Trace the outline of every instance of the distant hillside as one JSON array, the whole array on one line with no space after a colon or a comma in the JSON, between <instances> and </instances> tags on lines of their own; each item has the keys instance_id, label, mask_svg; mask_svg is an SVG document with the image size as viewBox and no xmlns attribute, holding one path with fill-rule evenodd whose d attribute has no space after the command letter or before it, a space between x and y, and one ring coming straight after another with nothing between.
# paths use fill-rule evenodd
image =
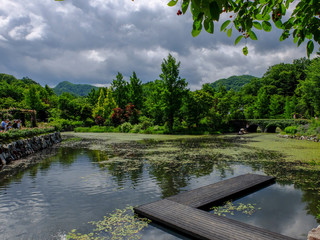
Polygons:
<instances>
[{"instance_id":1,"label":"distant hillside","mask_svg":"<svg viewBox=\"0 0 320 240\"><path fill-rule=\"evenodd\" d=\"M242 75L238 76L232 76L226 79L220 79L210 84L209 84L212 88L217 89L218 89L219 85L221 84L226 87L227 90L234 89L235 91L239 91L245 84L249 83L251 79L255 78L254 76L248 75Z\"/></svg>"},{"instance_id":2,"label":"distant hillside","mask_svg":"<svg viewBox=\"0 0 320 240\"><path fill-rule=\"evenodd\" d=\"M93 88L96 90L99 88L88 84L74 84L67 81L62 81L64 82L61 82L56 86L53 88L53 90L57 95L61 95L63 92L67 92L75 95L82 96L86 96Z\"/></svg>"}]
</instances>

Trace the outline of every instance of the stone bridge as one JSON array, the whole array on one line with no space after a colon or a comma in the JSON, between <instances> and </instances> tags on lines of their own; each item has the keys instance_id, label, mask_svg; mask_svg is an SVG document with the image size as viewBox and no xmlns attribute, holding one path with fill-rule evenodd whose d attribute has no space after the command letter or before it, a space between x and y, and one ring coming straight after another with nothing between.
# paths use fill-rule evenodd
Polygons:
<instances>
[{"instance_id":1,"label":"stone bridge","mask_svg":"<svg viewBox=\"0 0 320 240\"><path fill-rule=\"evenodd\" d=\"M242 128L246 128L248 132L257 132L258 127L260 128L261 132L271 133L275 133L278 126L281 130L283 130L289 126L306 124L310 122L310 120L302 119L249 119L243 120L233 120L229 121L229 125L236 131L238 131Z\"/></svg>"}]
</instances>

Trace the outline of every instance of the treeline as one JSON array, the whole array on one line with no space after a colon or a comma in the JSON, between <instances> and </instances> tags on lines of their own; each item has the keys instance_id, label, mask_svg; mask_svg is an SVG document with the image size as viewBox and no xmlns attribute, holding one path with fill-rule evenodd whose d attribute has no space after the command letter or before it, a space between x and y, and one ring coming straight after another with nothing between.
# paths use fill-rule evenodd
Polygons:
<instances>
[{"instance_id":1,"label":"treeline","mask_svg":"<svg viewBox=\"0 0 320 240\"><path fill-rule=\"evenodd\" d=\"M270 118L275 119L294 118L312 118L320 115L320 58L309 60L305 58L294 60L292 64L286 64L282 63L269 67L262 78L253 78L238 91L228 90L221 84L217 89L205 83L200 90L190 91L186 80L180 77L179 70L180 64L170 53L167 58L162 61L159 79L143 84L134 71L127 81L119 72L109 88L92 89L90 93L84 97L75 96L69 93L63 93L58 97L47 84L44 88L29 78L17 79L10 75L0 73L0 108L5 109L11 107L29 109L36 109L39 121L46 121L53 125L65 128L70 127L99 125L137 132L151 128L166 132L211 131L228 131L228 121L232 119L265 119Z\"/></svg>"}]
</instances>

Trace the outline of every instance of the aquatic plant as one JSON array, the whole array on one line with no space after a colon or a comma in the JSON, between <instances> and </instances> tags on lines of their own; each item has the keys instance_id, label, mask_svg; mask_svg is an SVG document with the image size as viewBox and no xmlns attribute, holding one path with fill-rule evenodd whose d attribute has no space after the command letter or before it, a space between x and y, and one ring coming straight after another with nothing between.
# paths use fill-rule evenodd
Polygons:
<instances>
[{"instance_id":1,"label":"aquatic plant","mask_svg":"<svg viewBox=\"0 0 320 240\"><path fill-rule=\"evenodd\" d=\"M213 210L213 213L219 216L226 216L226 214L234 215L235 213L236 212L244 214L250 216L258 210L262 209L260 208L256 208L255 204L242 204L244 203L235 204L231 201L227 201L223 206L216 206L210 209Z\"/></svg>"},{"instance_id":2,"label":"aquatic plant","mask_svg":"<svg viewBox=\"0 0 320 240\"><path fill-rule=\"evenodd\" d=\"M133 240L141 238L140 232L143 228L147 227L150 220L144 218L140 218L133 214L133 206L129 206L123 209L117 209L112 213L107 216L105 216L103 220L88 222L96 227L91 233L85 234L78 233L76 229L73 230L67 234L66 239L69 240L73 239L82 240L104 240L108 239L113 240Z\"/></svg>"}]
</instances>

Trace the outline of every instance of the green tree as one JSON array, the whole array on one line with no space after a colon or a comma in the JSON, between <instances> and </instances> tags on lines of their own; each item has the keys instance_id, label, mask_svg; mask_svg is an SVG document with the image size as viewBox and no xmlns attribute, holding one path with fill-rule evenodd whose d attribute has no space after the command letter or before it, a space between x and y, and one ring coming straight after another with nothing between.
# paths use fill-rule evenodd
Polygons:
<instances>
[{"instance_id":1,"label":"green tree","mask_svg":"<svg viewBox=\"0 0 320 240\"><path fill-rule=\"evenodd\" d=\"M289 119L293 117L293 116L296 112L296 108L297 104L298 104L297 99L295 96L291 97L287 96L285 102L284 113L284 117L287 119Z\"/></svg>"},{"instance_id":2,"label":"green tree","mask_svg":"<svg viewBox=\"0 0 320 240\"><path fill-rule=\"evenodd\" d=\"M131 102L136 108L141 110L143 106L143 95L142 82L137 77L135 72L134 71L132 75L130 78L130 83L128 87L129 89L129 102Z\"/></svg>"},{"instance_id":3,"label":"green tree","mask_svg":"<svg viewBox=\"0 0 320 240\"><path fill-rule=\"evenodd\" d=\"M169 130L172 131L173 127L174 119L179 113L179 111L182 105L182 99L186 92L187 82L183 79L180 78L179 73L180 62L177 63L175 58L169 53L167 59L163 59L161 66L162 72L159 76L163 84L163 99L165 108L164 109L165 117L168 124Z\"/></svg>"},{"instance_id":4,"label":"green tree","mask_svg":"<svg viewBox=\"0 0 320 240\"><path fill-rule=\"evenodd\" d=\"M122 74L118 72L116 79L114 79L111 85L111 88L113 92L113 96L115 100L117 105L122 109L124 109L127 104L129 100L128 89L128 84L124 79Z\"/></svg>"},{"instance_id":5,"label":"green tree","mask_svg":"<svg viewBox=\"0 0 320 240\"><path fill-rule=\"evenodd\" d=\"M101 89L97 90L93 88L92 88L90 92L89 92L87 96L88 100L89 103L94 106L94 104L95 106L97 102L100 95L100 90Z\"/></svg>"},{"instance_id":6,"label":"green tree","mask_svg":"<svg viewBox=\"0 0 320 240\"><path fill-rule=\"evenodd\" d=\"M261 88L258 93L257 99L255 103L255 108L254 117L258 119L268 118L269 114L269 98L267 92L267 90L263 88Z\"/></svg>"},{"instance_id":7,"label":"green tree","mask_svg":"<svg viewBox=\"0 0 320 240\"><path fill-rule=\"evenodd\" d=\"M284 97L280 95L275 94L270 97L270 101L269 110L270 110L269 115L270 117L275 119L280 118L284 111Z\"/></svg>"},{"instance_id":8,"label":"green tree","mask_svg":"<svg viewBox=\"0 0 320 240\"><path fill-rule=\"evenodd\" d=\"M33 109L37 111L37 118L43 121L47 119L45 118L48 118L48 109L49 105L45 102L41 100L41 92L45 91L44 90L42 87L34 84L32 84L30 88L26 90L24 95L25 97L25 102L27 107L31 109Z\"/></svg>"},{"instance_id":9,"label":"green tree","mask_svg":"<svg viewBox=\"0 0 320 240\"><path fill-rule=\"evenodd\" d=\"M270 94L277 94L285 96L293 96L295 92L295 90L299 82L300 78L303 73L304 69L296 67L296 65L292 64L287 64L281 63L275 65L268 68L267 72L263 75L262 82L263 86L270 85L268 86L273 86L273 92L267 92Z\"/></svg>"},{"instance_id":10,"label":"green tree","mask_svg":"<svg viewBox=\"0 0 320 240\"><path fill-rule=\"evenodd\" d=\"M320 93L320 59L319 57L317 58L312 60L311 64L310 65L307 70L307 76L305 81L301 81L299 88L301 88L299 90L301 94L301 100L306 110L306 115L310 117L316 116L320 116L320 97L319 99Z\"/></svg>"},{"instance_id":11,"label":"green tree","mask_svg":"<svg viewBox=\"0 0 320 240\"><path fill-rule=\"evenodd\" d=\"M60 112L60 117L64 119L79 120L80 120L81 116L81 110L84 104L85 104L85 100L81 98L78 98L70 93L64 92L59 96L58 105Z\"/></svg>"},{"instance_id":12,"label":"green tree","mask_svg":"<svg viewBox=\"0 0 320 240\"><path fill-rule=\"evenodd\" d=\"M187 124L189 128L195 124L197 128L198 127L201 119L205 117L208 113L213 104L214 99L212 95L208 92L201 89L202 90L197 90L193 92L189 90L185 97L183 103L183 117Z\"/></svg>"},{"instance_id":13,"label":"green tree","mask_svg":"<svg viewBox=\"0 0 320 240\"><path fill-rule=\"evenodd\" d=\"M147 117L152 118L154 122L154 124L159 125L163 125L165 120L164 115L165 103L163 99L163 95L164 95L163 91L164 87L163 86L163 82L159 80L157 80L153 82L150 82L144 85L145 112L144 113Z\"/></svg>"},{"instance_id":14,"label":"green tree","mask_svg":"<svg viewBox=\"0 0 320 240\"><path fill-rule=\"evenodd\" d=\"M225 21L221 26L220 30L226 32L229 37L232 35L232 31L234 28L239 35L235 41L236 45L242 38L246 39L257 40L257 36L253 30L263 30L269 33L272 29L272 21L277 28L282 30L280 41L284 40L292 36L294 41L298 46L307 39L307 55L310 56L314 49L314 42L320 43L320 31L319 27L320 23L319 15L320 1L300 0L296 5L293 0L257 0L253 1L243 0L223 0L219 1L181 0L182 13L185 14L189 7L189 5L193 19L192 36L199 36L203 26L208 33L214 34L214 21L219 21L221 13L228 13L231 19ZM174 7L180 0L172 0L167 4ZM285 16L289 7L294 7L291 16ZM248 49L245 45L243 52L246 56L248 53ZM182 14L179 9L178 15Z\"/></svg>"},{"instance_id":15,"label":"green tree","mask_svg":"<svg viewBox=\"0 0 320 240\"><path fill-rule=\"evenodd\" d=\"M42 109L42 104L39 93L35 85L32 85L29 89L25 91L25 101L28 108L38 111Z\"/></svg>"},{"instance_id":16,"label":"green tree","mask_svg":"<svg viewBox=\"0 0 320 240\"><path fill-rule=\"evenodd\" d=\"M106 94L105 90L104 88L100 88L99 93L99 95L96 105L95 105L93 110L92 113L93 118L96 118L98 116L102 117L103 115L104 110L103 106Z\"/></svg>"},{"instance_id":17,"label":"green tree","mask_svg":"<svg viewBox=\"0 0 320 240\"><path fill-rule=\"evenodd\" d=\"M103 106L103 117L104 119L108 119L110 118L114 108L118 108L117 107L116 103L112 95L112 93L111 89L107 88L106 91L106 95L104 99Z\"/></svg>"}]
</instances>

